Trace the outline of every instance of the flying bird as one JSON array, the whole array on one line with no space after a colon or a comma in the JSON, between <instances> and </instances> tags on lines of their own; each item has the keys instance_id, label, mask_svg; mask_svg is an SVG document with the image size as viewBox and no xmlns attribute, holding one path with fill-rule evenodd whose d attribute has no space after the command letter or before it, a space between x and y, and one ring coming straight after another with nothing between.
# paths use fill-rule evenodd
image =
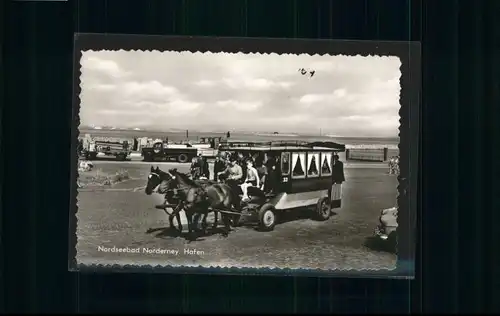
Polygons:
<instances>
[{"instance_id":1,"label":"flying bird","mask_svg":"<svg viewBox=\"0 0 500 316\"><path fill-rule=\"evenodd\" d=\"M313 77L315 73L315 70L307 70L303 68L300 68L298 71L302 74L300 75L304 75L309 74L311 78L312 77Z\"/></svg>"}]
</instances>

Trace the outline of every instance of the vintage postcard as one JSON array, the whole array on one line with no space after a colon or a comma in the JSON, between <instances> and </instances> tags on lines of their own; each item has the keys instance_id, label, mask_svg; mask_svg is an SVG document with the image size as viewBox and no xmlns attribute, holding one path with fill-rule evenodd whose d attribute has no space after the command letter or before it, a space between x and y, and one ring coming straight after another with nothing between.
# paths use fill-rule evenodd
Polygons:
<instances>
[{"instance_id":1,"label":"vintage postcard","mask_svg":"<svg viewBox=\"0 0 500 316\"><path fill-rule=\"evenodd\" d=\"M71 268L158 269L169 272L292 273L412 276L416 236L416 184L418 152L419 43L399 43L166 37L82 35L75 39L75 103L72 154L73 163L69 261Z\"/></svg>"}]
</instances>

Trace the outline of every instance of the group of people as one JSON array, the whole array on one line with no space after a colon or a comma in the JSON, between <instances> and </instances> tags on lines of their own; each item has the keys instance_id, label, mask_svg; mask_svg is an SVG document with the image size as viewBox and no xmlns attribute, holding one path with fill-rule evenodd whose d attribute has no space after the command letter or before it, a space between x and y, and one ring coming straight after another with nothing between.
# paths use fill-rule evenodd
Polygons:
<instances>
[{"instance_id":1,"label":"group of people","mask_svg":"<svg viewBox=\"0 0 500 316\"><path fill-rule=\"evenodd\" d=\"M207 159L200 154L198 156L193 158L192 161L191 165L190 170L191 175L194 180L203 179L209 179L210 177L209 165Z\"/></svg>"},{"instance_id":2,"label":"group of people","mask_svg":"<svg viewBox=\"0 0 500 316\"><path fill-rule=\"evenodd\" d=\"M232 187L239 186L243 194L242 201L248 201L250 198L248 192L248 187L254 187L259 189L266 194L271 194L276 191L278 180L281 176L280 160L281 158L279 154L267 153L263 153L246 154L242 152L233 153L227 152L220 152L215 158L213 175L211 175L207 159L201 155L193 159L191 167L191 172L192 178L196 180L209 179L218 182L224 182L228 184ZM339 156L336 153L333 157L332 174L332 185L338 184L342 184L345 180L343 163L339 160Z\"/></svg>"},{"instance_id":3,"label":"group of people","mask_svg":"<svg viewBox=\"0 0 500 316\"><path fill-rule=\"evenodd\" d=\"M277 178L279 170L279 156L274 157L266 153L259 153L252 156L241 152L236 153L222 152L216 156L214 164L214 171L211 178L208 163L205 157L199 156L193 159L191 167L191 174L194 179L208 179L219 182L224 182L232 186L239 186L243 194L242 201L248 201L250 198L248 194L248 187L256 187L266 193L273 193L275 182Z\"/></svg>"}]
</instances>

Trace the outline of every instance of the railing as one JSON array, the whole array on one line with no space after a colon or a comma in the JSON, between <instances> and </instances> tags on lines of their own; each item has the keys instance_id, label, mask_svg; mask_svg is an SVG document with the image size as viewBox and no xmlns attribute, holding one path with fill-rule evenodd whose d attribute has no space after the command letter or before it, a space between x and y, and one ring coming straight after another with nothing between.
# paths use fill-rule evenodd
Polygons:
<instances>
[{"instance_id":1,"label":"railing","mask_svg":"<svg viewBox=\"0 0 500 316\"><path fill-rule=\"evenodd\" d=\"M370 161L374 161L385 162L389 160L393 156L399 155L399 149L390 149L386 147L382 148L378 148L356 149L350 149L350 148L346 150L346 160Z\"/></svg>"},{"instance_id":2,"label":"railing","mask_svg":"<svg viewBox=\"0 0 500 316\"><path fill-rule=\"evenodd\" d=\"M335 143L331 142L318 142L296 141L279 141L259 142L237 141L227 141L219 143L220 149L234 149L243 147L258 148L284 147L302 147L306 149L311 149L315 147L322 147L326 148L335 149L339 151L345 151L345 145Z\"/></svg>"}]
</instances>

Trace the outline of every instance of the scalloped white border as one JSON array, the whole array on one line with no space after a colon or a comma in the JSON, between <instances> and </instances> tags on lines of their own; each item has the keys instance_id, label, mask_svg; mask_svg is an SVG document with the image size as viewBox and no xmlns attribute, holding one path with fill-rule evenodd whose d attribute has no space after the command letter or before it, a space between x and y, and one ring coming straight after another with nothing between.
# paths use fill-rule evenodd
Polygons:
<instances>
[{"instance_id":1,"label":"scalloped white border","mask_svg":"<svg viewBox=\"0 0 500 316\"><path fill-rule=\"evenodd\" d=\"M75 231L69 233L73 235L74 241L73 250L75 255L72 259L76 262L69 262L69 270L80 270L80 268L96 270L101 269L126 272L134 270L139 270L151 272L175 272L180 269L186 273L190 272L195 273L212 273L250 275L261 275L272 274L276 275L313 274L320 274L314 276L335 276L336 273L356 272L357 276L369 277L374 272L378 275L382 275L386 272L395 271L398 267L399 257L396 263L392 268L383 267L379 268L373 267L368 267L360 269L350 268L345 268L329 270L319 269L297 269L281 268L277 267L273 268L251 268L231 266L232 267L216 266L190 266L182 265L178 266L164 265L158 265L154 266L150 265L116 264L103 264L98 262L87 264L77 262L76 259L78 239L77 235L78 219L76 215L78 211L78 188L74 187L75 192L74 197L76 205L76 210L74 214L70 214L70 221L74 219ZM285 53L228 52L223 50L216 52L196 50L197 51L183 50L155 50L132 49L128 50L122 49L101 49L97 50L87 49L79 52L77 56L81 57L81 53L85 51L98 52L106 51L111 52L156 52L160 53L169 52L179 53L188 52L194 54L225 54L238 55L242 54L249 55L290 55L299 56L303 55L314 56L335 56L373 58L392 58L397 57L400 61L400 89L399 98L400 102L399 117L399 131L398 136L401 137L402 123L402 119L401 115L403 108L402 96L403 88L402 82L404 65L399 56L395 55L361 54L331 54L327 53L319 54L313 54L303 53L299 54ZM80 94L76 96L77 104L73 105L74 114L73 119L74 128L76 131L73 136L73 142L78 139L79 133L80 118L79 115L81 104ZM81 92L81 61L78 59L78 82L79 92ZM401 183L399 175L397 191L398 191L397 200L400 200ZM401 140L398 147L401 155ZM78 180L78 172L76 172L76 177L74 183ZM408 202L408 210L411 211ZM74 201L72 197L71 204Z\"/></svg>"}]
</instances>

